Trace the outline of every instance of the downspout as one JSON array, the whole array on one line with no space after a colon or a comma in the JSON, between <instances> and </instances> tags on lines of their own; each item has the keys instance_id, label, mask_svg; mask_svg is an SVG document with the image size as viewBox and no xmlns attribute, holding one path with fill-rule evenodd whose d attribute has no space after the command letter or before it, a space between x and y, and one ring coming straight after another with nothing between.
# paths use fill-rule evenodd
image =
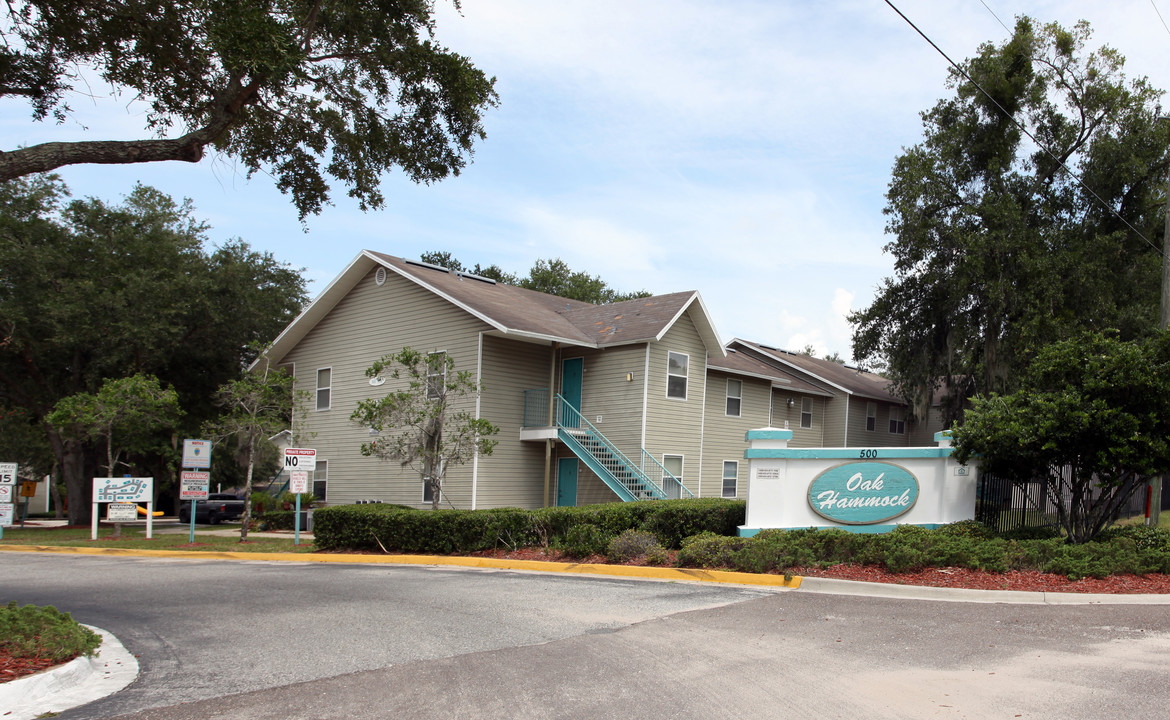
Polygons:
<instances>
[{"instance_id":1,"label":"downspout","mask_svg":"<svg viewBox=\"0 0 1170 720\"><path fill-rule=\"evenodd\" d=\"M846 397L844 430L844 442L843 447L849 447L848 442L848 435L850 416L850 399L851 395L847 394Z\"/></svg>"},{"instance_id":2,"label":"downspout","mask_svg":"<svg viewBox=\"0 0 1170 720\"><path fill-rule=\"evenodd\" d=\"M478 450L473 456L472 479L472 487L471 510L477 509L477 493L478 473L479 455ZM483 359L483 351L484 333L481 331L478 335L477 359L476 376L477 384L482 385ZM481 410L482 388L477 390L475 406L475 417L477 420L481 418Z\"/></svg>"},{"instance_id":3,"label":"downspout","mask_svg":"<svg viewBox=\"0 0 1170 720\"><path fill-rule=\"evenodd\" d=\"M705 352L703 377L704 383L702 394L703 401L701 408L700 428L699 467L699 475L697 487L696 497L702 498L702 491L703 463L705 443L705 417L708 397L707 393L709 357L709 352ZM741 406L743 392L741 390Z\"/></svg>"},{"instance_id":4,"label":"downspout","mask_svg":"<svg viewBox=\"0 0 1170 720\"><path fill-rule=\"evenodd\" d=\"M650 344L648 341L646 348L643 376L643 397L641 425L640 449L646 449L646 433L648 402L648 379L650 364Z\"/></svg>"},{"instance_id":5,"label":"downspout","mask_svg":"<svg viewBox=\"0 0 1170 720\"><path fill-rule=\"evenodd\" d=\"M550 349L550 368L548 402L548 423L550 427L555 427L555 383L557 350L560 344L553 342ZM545 445L544 490L544 507L549 507L550 503L551 468L554 442L553 438L546 438Z\"/></svg>"}]
</instances>

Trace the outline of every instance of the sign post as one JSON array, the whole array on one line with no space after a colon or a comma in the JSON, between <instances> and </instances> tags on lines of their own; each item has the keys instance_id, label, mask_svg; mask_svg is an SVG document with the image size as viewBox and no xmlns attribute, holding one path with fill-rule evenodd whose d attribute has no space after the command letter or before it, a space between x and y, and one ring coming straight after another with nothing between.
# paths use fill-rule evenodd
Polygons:
<instances>
[{"instance_id":1,"label":"sign post","mask_svg":"<svg viewBox=\"0 0 1170 720\"><path fill-rule=\"evenodd\" d=\"M187 500L191 502L189 537L189 543L194 543L195 509L196 501L208 499L210 473L205 471L180 471L180 501Z\"/></svg>"},{"instance_id":2,"label":"sign post","mask_svg":"<svg viewBox=\"0 0 1170 720\"><path fill-rule=\"evenodd\" d=\"M189 500L190 504L189 523L189 544L193 544L197 501L207 499L209 486L212 448L212 441L200 439L184 439L181 467L193 471L180 473L181 486L180 501ZM193 472L204 469L209 472Z\"/></svg>"},{"instance_id":3,"label":"sign post","mask_svg":"<svg viewBox=\"0 0 1170 720\"><path fill-rule=\"evenodd\" d=\"M299 545L300 525L300 503L301 493L308 491L308 468L315 468L315 462L316 450L305 448L285 448L284 453L284 468L290 472L290 491L296 494L294 528L294 545Z\"/></svg>"},{"instance_id":4,"label":"sign post","mask_svg":"<svg viewBox=\"0 0 1170 720\"><path fill-rule=\"evenodd\" d=\"M12 524L15 505L17 474L18 467L16 463L0 463L0 539L3 539L3 528Z\"/></svg>"}]
</instances>

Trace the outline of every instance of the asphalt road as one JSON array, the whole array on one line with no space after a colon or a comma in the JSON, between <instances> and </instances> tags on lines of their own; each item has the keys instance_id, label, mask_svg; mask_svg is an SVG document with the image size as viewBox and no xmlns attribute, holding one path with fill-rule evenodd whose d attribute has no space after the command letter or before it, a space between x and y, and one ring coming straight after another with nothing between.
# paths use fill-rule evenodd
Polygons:
<instances>
[{"instance_id":1,"label":"asphalt road","mask_svg":"<svg viewBox=\"0 0 1170 720\"><path fill-rule=\"evenodd\" d=\"M1170 615L1165 606L1074 606L1002 605L852 597L722 586L444 568L55 556L0 553L0 600L55 605L84 622L112 631L140 660L142 676L121 693L59 715L62 720L127 716L154 720L212 718L663 718L811 717L816 718L1165 718L1170 707Z\"/></svg>"}]
</instances>

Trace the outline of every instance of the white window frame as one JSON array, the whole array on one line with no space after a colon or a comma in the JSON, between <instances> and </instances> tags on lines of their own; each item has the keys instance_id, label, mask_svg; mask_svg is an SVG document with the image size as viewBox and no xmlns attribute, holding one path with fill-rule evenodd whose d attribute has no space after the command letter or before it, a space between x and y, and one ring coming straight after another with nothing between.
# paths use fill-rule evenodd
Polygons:
<instances>
[{"instance_id":1,"label":"white window frame","mask_svg":"<svg viewBox=\"0 0 1170 720\"><path fill-rule=\"evenodd\" d=\"M332 366L317 368L315 382L316 382L315 405L317 411L326 411L331 409L332 389ZM329 372L328 385L321 386L321 372ZM326 402L323 408L321 400L324 390Z\"/></svg>"},{"instance_id":2,"label":"white window frame","mask_svg":"<svg viewBox=\"0 0 1170 720\"><path fill-rule=\"evenodd\" d=\"M422 503L433 503L432 497L428 497L428 492L430 488L428 483L422 482ZM439 502L442 503L442 489L440 486L439 497ZM442 462L439 469L440 475L442 475Z\"/></svg>"},{"instance_id":3,"label":"white window frame","mask_svg":"<svg viewBox=\"0 0 1170 720\"><path fill-rule=\"evenodd\" d=\"M670 473L678 480L679 488L677 488L677 494L672 494L673 488L669 489L665 487L663 489L668 499L677 499L681 497L682 493L681 487L685 485L683 472L685 471L685 456L682 454L663 454L661 457L661 463L664 470L670 472L667 466L667 458L678 458L680 471L678 474Z\"/></svg>"},{"instance_id":4,"label":"white window frame","mask_svg":"<svg viewBox=\"0 0 1170 720\"><path fill-rule=\"evenodd\" d=\"M889 413L889 433L901 435L905 434L905 408L898 406L890 406Z\"/></svg>"},{"instance_id":5,"label":"white window frame","mask_svg":"<svg viewBox=\"0 0 1170 720\"><path fill-rule=\"evenodd\" d=\"M314 466L313 481L311 488L314 497L322 501L327 502L328 466L328 459L317 459ZM318 483L321 483L321 492L318 496L317 489Z\"/></svg>"},{"instance_id":6,"label":"white window frame","mask_svg":"<svg viewBox=\"0 0 1170 720\"><path fill-rule=\"evenodd\" d=\"M725 498L736 498L738 491L738 461L725 461L723 463L721 497ZM731 493L728 492L728 481L731 480ZM730 465L732 469L732 473L728 475L728 468Z\"/></svg>"},{"instance_id":7,"label":"white window frame","mask_svg":"<svg viewBox=\"0 0 1170 720\"><path fill-rule=\"evenodd\" d=\"M672 351L668 351L667 364L666 395L668 399L675 400L686 401L688 396L689 376L689 354ZM684 358L684 371L682 375L671 372L671 365L670 361L671 357L676 355ZM682 387L683 393L681 397L676 395L671 395L671 378L682 378Z\"/></svg>"},{"instance_id":8,"label":"white window frame","mask_svg":"<svg viewBox=\"0 0 1170 720\"><path fill-rule=\"evenodd\" d=\"M876 432L877 414L877 402L867 401L866 408L865 428L867 432Z\"/></svg>"},{"instance_id":9,"label":"white window frame","mask_svg":"<svg viewBox=\"0 0 1170 720\"><path fill-rule=\"evenodd\" d=\"M728 378L726 382L725 416L730 417L741 417L742 413L743 380L732 379ZM731 413L731 404L734 399L735 403L735 412ZM733 382L738 386L735 394L732 393Z\"/></svg>"},{"instance_id":10,"label":"white window frame","mask_svg":"<svg viewBox=\"0 0 1170 720\"><path fill-rule=\"evenodd\" d=\"M446 383L447 375L447 365L445 361L447 356L447 350L438 350L428 353L428 357L435 355L442 355L444 359L443 369L441 374L432 374L430 371L429 361L428 364L426 378L427 400L436 400L440 398L442 393L437 388L433 393L432 389L434 386L431 378L439 378L440 386Z\"/></svg>"},{"instance_id":11,"label":"white window frame","mask_svg":"<svg viewBox=\"0 0 1170 720\"><path fill-rule=\"evenodd\" d=\"M813 426L813 399L810 397L801 397L800 428L805 429L811 429ZM807 416L807 425L805 419ZM808 409L806 410L806 405Z\"/></svg>"}]
</instances>

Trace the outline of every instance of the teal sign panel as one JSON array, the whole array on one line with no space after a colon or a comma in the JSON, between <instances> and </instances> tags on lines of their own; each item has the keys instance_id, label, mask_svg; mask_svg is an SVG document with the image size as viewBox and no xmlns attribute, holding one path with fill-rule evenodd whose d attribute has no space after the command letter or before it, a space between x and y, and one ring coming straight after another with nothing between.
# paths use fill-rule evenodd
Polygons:
<instances>
[{"instance_id":1,"label":"teal sign panel","mask_svg":"<svg viewBox=\"0 0 1170 720\"><path fill-rule=\"evenodd\" d=\"M912 508L919 496L919 485L915 476L900 466L882 462L853 462L830 468L819 475L809 484L808 503L816 513L829 520L840 523L860 525L882 523L903 514Z\"/></svg>"}]
</instances>

